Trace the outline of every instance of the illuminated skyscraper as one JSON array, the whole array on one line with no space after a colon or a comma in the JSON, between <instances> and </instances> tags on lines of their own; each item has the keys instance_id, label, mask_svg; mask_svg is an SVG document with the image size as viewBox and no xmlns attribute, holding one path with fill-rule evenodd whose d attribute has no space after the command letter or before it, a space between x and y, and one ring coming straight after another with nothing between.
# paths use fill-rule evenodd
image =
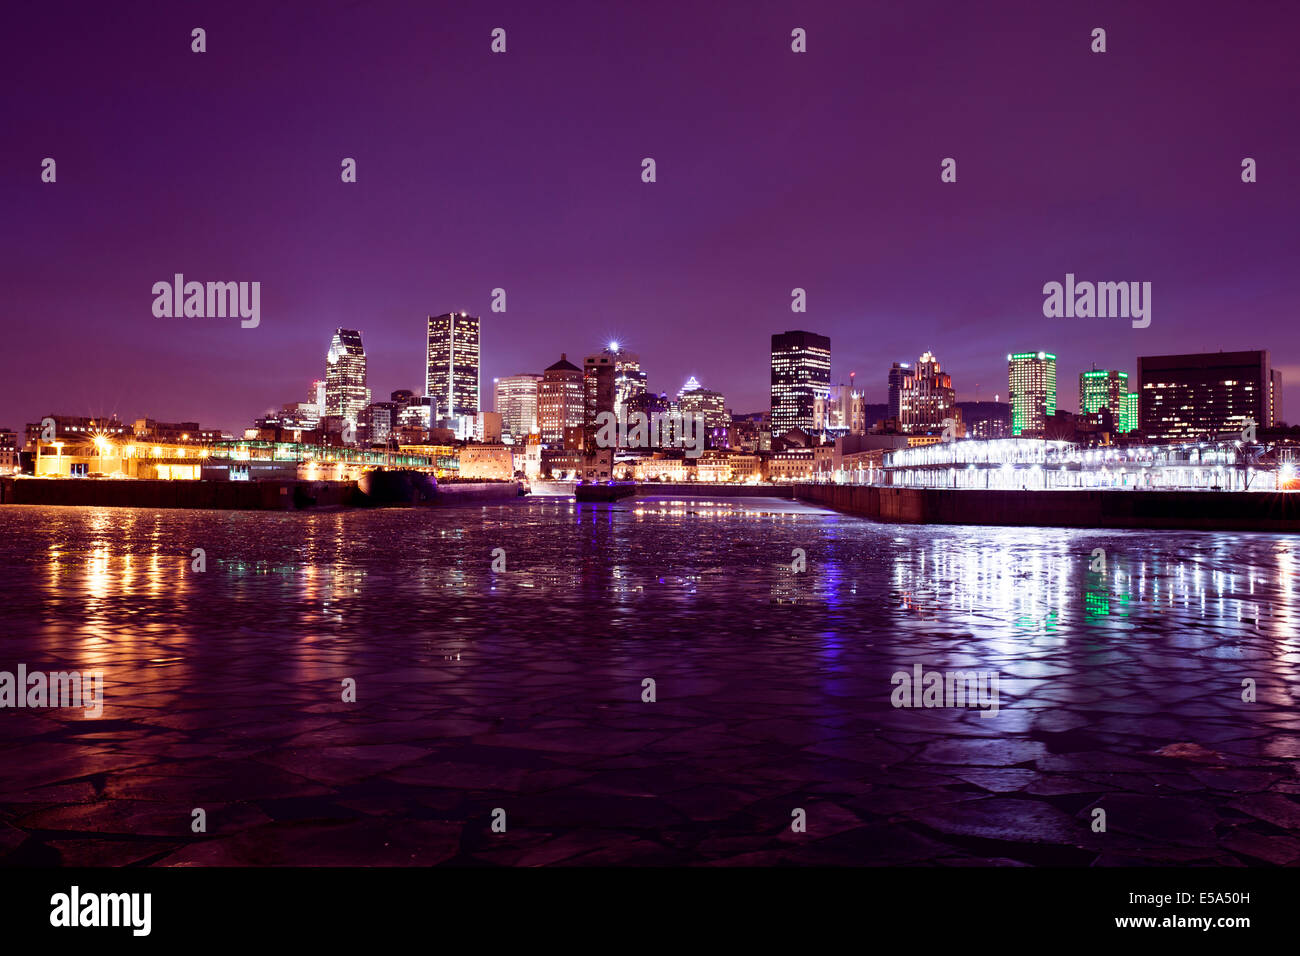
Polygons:
<instances>
[{"instance_id":1,"label":"illuminated skyscraper","mask_svg":"<svg viewBox=\"0 0 1300 956\"><path fill-rule=\"evenodd\" d=\"M367 387L366 357L359 330L336 329L327 357L325 396L325 415L337 417L354 424L370 400L370 393Z\"/></svg>"},{"instance_id":2,"label":"illuminated skyscraper","mask_svg":"<svg viewBox=\"0 0 1300 956\"><path fill-rule=\"evenodd\" d=\"M520 442L529 434L538 429L538 393L541 376L534 374L521 374L495 379L495 411L502 416L502 430Z\"/></svg>"},{"instance_id":3,"label":"illuminated skyscraper","mask_svg":"<svg viewBox=\"0 0 1300 956\"><path fill-rule=\"evenodd\" d=\"M1117 434L1133 430L1137 423L1130 423L1128 411L1129 377L1127 372L1114 370L1100 370L1094 369L1080 373L1079 381L1079 414L1097 422L1102 408L1108 409Z\"/></svg>"},{"instance_id":4,"label":"illuminated skyscraper","mask_svg":"<svg viewBox=\"0 0 1300 956\"><path fill-rule=\"evenodd\" d=\"M565 429L582 427L584 419L584 371L566 360L568 355L562 354L560 361L547 368L539 384L538 401L538 423L542 441L549 444L563 444L565 436Z\"/></svg>"},{"instance_id":5,"label":"illuminated skyscraper","mask_svg":"<svg viewBox=\"0 0 1300 956\"><path fill-rule=\"evenodd\" d=\"M936 357L929 351L920 356L916 368L905 375L897 396L899 431L906 433L922 433L943 431L946 421L957 419L955 391L949 373L944 373ZM891 400L893 396L892 386L893 370L891 370Z\"/></svg>"},{"instance_id":6,"label":"illuminated skyscraper","mask_svg":"<svg viewBox=\"0 0 1300 956\"><path fill-rule=\"evenodd\" d=\"M1131 391L1124 395L1124 413L1121 417L1120 428L1120 433L1126 433L1134 431L1138 428L1140 423L1139 402L1139 393Z\"/></svg>"},{"instance_id":7,"label":"illuminated skyscraper","mask_svg":"<svg viewBox=\"0 0 1300 956\"><path fill-rule=\"evenodd\" d=\"M888 412L887 417L901 422L901 393L907 379L911 374L911 367L906 363L893 362L889 373L887 398Z\"/></svg>"},{"instance_id":8,"label":"illuminated skyscraper","mask_svg":"<svg viewBox=\"0 0 1300 956\"><path fill-rule=\"evenodd\" d=\"M830 338L806 331L789 331L771 336L771 426L773 435L778 436L796 427L812 433L814 426L816 400L827 393L830 380Z\"/></svg>"},{"instance_id":9,"label":"illuminated skyscraper","mask_svg":"<svg viewBox=\"0 0 1300 956\"><path fill-rule=\"evenodd\" d=\"M440 418L475 420L480 409L480 318L461 312L428 317L426 368L426 394L435 401Z\"/></svg>"},{"instance_id":10,"label":"illuminated skyscraper","mask_svg":"<svg viewBox=\"0 0 1300 956\"><path fill-rule=\"evenodd\" d=\"M1055 354L1039 351L1008 354L1009 396L1011 411L1011 431L1013 436L1043 437L1048 419L1057 412L1056 358Z\"/></svg>"},{"instance_id":11,"label":"illuminated skyscraper","mask_svg":"<svg viewBox=\"0 0 1300 956\"><path fill-rule=\"evenodd\" d=\"M1270 428L1282 420L1281 372L1271 367L1269 351L1261 350L1142 357L1138 359L1137 385L1141 416L1140 427L1146 440L1157 442L1195 440L1203 436L1242 431L1250 420L1259 428Z\"/></svg>"},{"instance_id":12,"label":"illuminated skyscraper","mask_svg":"<svg viewBox=\"0 0 1300 956\"><path fill-rule=\"evenodd\" d=\"M624 350L616 340L608 344L604 352L614 358L615 368L615 403L614 410L616 415L621 415L623 409L632 397L646 393L646 374L641 368L639 356Z\"/></svg>"},{"instance_id":13,"label":"illuminated skyscraper","mask_svg":"<svg viewBox=\"0 0 1300 956\"><path fill-rule=\"evenodd\" d=\"M724 427L730 424L731 417L726 408L725 397L721 392L700 387L683 392L678 403L680 412L684 415L698 415L704 418L706 426L710 429Z\"/></svg>"}]
</instances>

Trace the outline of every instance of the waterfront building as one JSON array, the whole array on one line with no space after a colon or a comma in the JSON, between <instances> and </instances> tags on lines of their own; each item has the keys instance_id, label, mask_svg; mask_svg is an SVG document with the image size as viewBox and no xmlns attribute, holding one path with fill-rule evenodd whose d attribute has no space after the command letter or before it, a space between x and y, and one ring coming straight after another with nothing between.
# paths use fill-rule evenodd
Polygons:
<instances>
[{"instance_id":1,"label":"waterfront building","mask_svg":"<svg viewBox=\"0 0 1300 956\"><path fill-rule=\"evenodd\" d=\"M113 417L105 418L59 415L46 415L39 421L25 425L24 450L35 451L39 441L55 441L84 443L91 440L92 436L102 436L114 440L133 433L132 427ZM52 422L52 431L46 428Z\"/></svg>"},{"instance_id":2,"label":"waterfront building","mask_svg":"<svg viewBox=\"0 0 1300 956\"><path fill-rule=\"evenodd\" d=\"M349 423L356 424L362 411L370 400L370 391L367 387L367 362L360 331L340 328L335 333L327 355L325 398L325 416L338 418Z\"/></svg>"},{"instance_id":3,"label":"waterfront building","mask_svg":"<svg viewBox=\"0 0 1300 956\"><path fill-rule=\"evenodd\" d=\"M513 478L515 470L513 453L510 447L499 443L466 444L459 449L459 477L463 479L476 480L505 480Z\"/></svg>"},{"instance_id":4,"label":"waterfront building","mask_svg":"<svg viewBox=\"0 0 1300 956\"><path fill-rule=\"evenodd\" d=\"M814 472L815 452L814 448L793 448L770 453L766 461L766 478L770 481L786 481L805 480L811 478Z\"/></svg>"},{"instance_id":5,"label":"waterfront building","mask_svg":"<svg viewBox=\"0 0 1300 956\"><path fill-rule=\"evenodd\" d=\"M962 489L1036 490L1069 489L1249 491L1274 492L1290 487L1295 478L1294 464L1267 453L1259 445L1242 447L1237 441L1089 447L1066 441L1023 438L992 441L954 441L890 451L883 456L883 483L893 486Z\"/></svg>"},{"instance_id":6,"label":"waterfront building","mask_svg":"<svg viewBox=\"0 0 1300 956\"><path fill-rule=\"evenodd\" d=\"M1137 387L1140 416L1139 428L1148 441L1193 441L1229 433L1241 433L1251 421L1259 428L1270 428L1282 421L1282 382L1280 370L1272 368L1268 350L1257 350L1142 357L1138 358Z\"/></svg>"},{"instance_id":7,"label":"waterfront building","mask_svg":"<svg viewBox=\"0 0 1300 956\"><path fill-rule=\"evenodd\" d=\"M814 407L817 397L826 393L830 382L831 343L829 337L806 331L788 331L771 336L771 435L779 436L794 428L810 431L814 428Z\"/></svg>"},{"instance_id":8,"label":"waterfront building","mask_svg":"<svg viewBox=\"0 0 1300 956\"><path fill-rule=\"evenodd\" d=\"M1057 411L1056 356L1051 353L1038 351L1008 354L1009 400L1011 412L1011 433L1013 437L1042 437L1046 431L1048 421Z\"/></svg>"},{"instance_id":9,"label":"waterfront building","mask_svg":"<svg viewBox=\"0 0 1300 956\"><path fill-rule=\"evenodd\" d=\"M475 417L480 410L480 318L460 312L428 317L427 324L425 393L434 400L441 420L452 420L452 428L472 430Z\"/></svg>"},{"instance_id":10,"label":"waterfront building","mask_svg":"<svg viewBox=\"0 0 1300 956\"><path fill-rule=\"evenodd\" d=\"M14 431L6 428L0 430L0 475L18 474L21 470L21 454L19 450L17 436Z\"/></svg>"}]
</instances>

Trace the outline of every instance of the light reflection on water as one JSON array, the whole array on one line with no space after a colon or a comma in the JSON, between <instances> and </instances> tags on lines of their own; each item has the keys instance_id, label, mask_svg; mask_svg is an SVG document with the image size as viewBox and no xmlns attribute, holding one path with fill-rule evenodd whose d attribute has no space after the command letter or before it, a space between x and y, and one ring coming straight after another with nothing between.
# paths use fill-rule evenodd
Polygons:
<instances>
[{"instance_id":1,"label":"light reflection on water","mask_svg":"<svg viewBox=\"0 0 1300 956\"><path fill-rule=\"evenodd\" d=\"M682 655L707 650L711 666L743 673L772 649L803 641L808 669L861 670L943 652L996 669L1055 649L1055 666L1073 669L1087 663L1072 652L1130 651L1158 639L1161 647L1226 662L1236 651L1268 664L1276 678L1294 680L1297 647L1294 538L1273 535L880 525L777 499L670 499L587 505L563 499L537 499L473 508L291 514L0 507L1 652L11 662L45 660L142 676L140 669L168 672L169 694L191 682L229 680L239 693L254 693L246 681L260 669L286 667L303 679L330 678L338 661L364 659L379 667L418 667L448 660L508 670L516 652L548 647L557 659L589 659L642 646ZM192 548L206 550L207 573L190 570ZM491 552L506 549L507 571L491 572ZM796 547L807 552L807 572L791 570ZM1105 571L1089 569L1095 548L1106 550Z\"/></svg>"}]
</instances>

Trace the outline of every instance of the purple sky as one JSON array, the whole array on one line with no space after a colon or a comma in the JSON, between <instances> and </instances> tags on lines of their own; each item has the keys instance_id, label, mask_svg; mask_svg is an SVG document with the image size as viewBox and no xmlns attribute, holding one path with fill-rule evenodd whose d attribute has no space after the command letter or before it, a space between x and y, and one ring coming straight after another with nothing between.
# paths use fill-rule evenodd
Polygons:
<instances>
[{"instance_id":1,"label":"purple sky","mask_svg":"<svg viewBox=\"0 0 1300 956\"><path fill-rule=\"evenodd\" d=\"M315 4L21 4L8 11L0 43L0 280L4 333L0 426L17 427L50 412L190 420L235 430L283 402L304 400L338 325L362 330L375 397L423 385L425 316L455 308L483 314L485 407L493 376L543 369L564 351L580 357L615 337L642 355L652 390L675 392L690 374L724 393L735 412L767 408L770 333L802 327L831 336L835 382L852 372L882 402L888 364L934 350L963 399L1006 397L1006 352L1042 348L1058 354L1061 407L1076 407L1078 372L1093 364L1135 372L1137 354L1268 348L1286 379L1286 419L1300 421L1300 77L1295 50L1300 4L1102 2L710 3L427 4L377 1ZM1152 326L1140 331L1121 319L1044 319L1041 286L1070 270L1081 279L1153 282ZM181 271L192 280L260 280L262 326L246 331L233 319L155 319L150 286ZM808 289L808 314L790 313L790 289ZM342 157L358 159L359 183L340 183ZM807 29L809 53L790 52L790 29ZM1244 156L1259 161L1259 183L1239 181ZM1106 28L1109 53L1090 53L1090 31ZM208 53L190 53L192 27L207 29ZM508 53L490 54L490 31L507 29ZM491 289L507 289L508 313L489 312ZM958 183L940 183L939 162L957 159ZM39 182L43 157L57 159L57 184ZM659 182L640 182L640 160L655 157Z\"/></svg>"}]
</instances>

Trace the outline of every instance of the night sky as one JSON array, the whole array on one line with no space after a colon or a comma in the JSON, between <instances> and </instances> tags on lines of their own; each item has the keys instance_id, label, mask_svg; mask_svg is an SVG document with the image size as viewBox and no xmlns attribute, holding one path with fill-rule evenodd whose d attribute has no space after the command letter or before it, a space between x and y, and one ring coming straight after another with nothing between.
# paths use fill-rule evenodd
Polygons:
<instances>
[{"instance_id":1,"label":"night sky","mask_svg":"<svg viewBox=\"0 0 1300 956\"><path fill-rule=\"evenodd\" d=\"M491 408L491 379L587 354L614 337L641 354L652 390L676 392L690 374L723 393L736 413L768 408L770 334L800 327L831 336L834 382L856 370L872 401L884 402L887 366L933 349L964 399L1006 397L1006 352L1042 348L1058 354L1061 407L1076 408L1078 372L1094 364L1135 372L1138 354L1268 348L1286 380L1286 419L1300 421L1300 56L1300 3L1269 3L807 3L376 3L24 3L7 9L0 45L0 283L4 336L0 426L16 428L49 412L188 420L235 430L283 402L305 400L338 325L362 330L374 398L423 385L425 316L462 308L483 315L484 407ZM1152 326L1139 331L1122 319L1044 319L1042 285L1071 271L1081 280L1153 282ZM189 279L262 282L261 327L241 330L237 319L154 318L151 285L179 271ZM808 314L790 313L790 290L808 289ZM340 183L341 158L357 158L358 183ZM506 28L508 53L489 53L491 29ZM508 313L488 311L493 287L507 289ZM1091 29L1106 28L1108 53L1090 53ZM1241 183L1241 159L1257 159L1259 182ZM792 28L807 29L808 53L790 52ZM958 182L940 183L942 158L957 159ZM190 30L206 28L208 53L192 54ZM656 158L658 182L641 183L641 158ZM57 159L57 184L39 181L45 156Z\"/></svg>"}]
</instances>

